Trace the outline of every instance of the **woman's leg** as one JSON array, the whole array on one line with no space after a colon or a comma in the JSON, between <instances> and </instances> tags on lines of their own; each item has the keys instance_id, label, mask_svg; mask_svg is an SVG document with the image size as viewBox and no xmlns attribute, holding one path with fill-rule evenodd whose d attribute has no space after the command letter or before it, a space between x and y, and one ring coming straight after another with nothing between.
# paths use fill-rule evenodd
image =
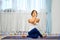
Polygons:
<instances>
[{"instance_id":1,"label":"woman's leg","mask_svg":"<svg viewBox=\"0 0 60 40\"><path fill-rule=\"evenodd\" d=\"M27 33L30 35L33 34L37 32L35 27L34 29L33 29Z\"/></svg>"},{"instance_id":2,"label":"woman's leg","mask_svg":"<svg viewBox=\"0 0 60 40\"><path fill-rule=\"evenodd\" d=\"M38 34L32 34L28 36L31 38L38 38Z\"/></svg>"},{"instance_id":3,"label":"woman's leg","mask_svg":"<svg viewBox=\"0 0 60 40\"><path fill-rule=\"evenodd\" d=\"M36 36L40 36L42 38L43 37L41 33L35 28L33 29L29 32L28 31L29 36L34 36L36 33Z\"/></svg>"}]
</instances>

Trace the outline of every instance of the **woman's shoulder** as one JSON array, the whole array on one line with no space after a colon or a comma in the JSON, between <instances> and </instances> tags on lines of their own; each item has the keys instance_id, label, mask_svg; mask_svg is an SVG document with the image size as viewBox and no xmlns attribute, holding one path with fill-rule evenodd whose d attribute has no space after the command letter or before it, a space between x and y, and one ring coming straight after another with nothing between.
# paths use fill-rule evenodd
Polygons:
<instances>
[{"instance_id":1,"label":"woman's shoulder","mask_svg":"<svg viewBox=\"0 0 60 40\"><path fill-rule=\"evenodd\" d=\"M28 19L28 21L32 20L30 19L32 18Z\"/></svg>"},{"instance_id":2,"label":"woman's shoulder","mask_svg":"<svg viewBox=\"0 0 60 40\"><path fill-rule=\"evenodd\" d=\"M38 17L37 20L40 20Z\"/></svg>"},{"instance_id":3,"label":"woman's shoulder","mask_svg":"<svg viewBox=\"0 0 60 40\"><path fill-rule=\"evenodd\" d=\"M36 22L39 23L40 19L38 18L37 17Z\"/></svg>"},{"instance_id":4,"label":"woman's shoulder","mask_svg":"<svg viewBox=\"0 0 60 40\"><path fill-rule=\"evenodd\" d=\"M32 18L28 19L29 24L31 20L31 19Z\"/></svg>"}]
</instances>

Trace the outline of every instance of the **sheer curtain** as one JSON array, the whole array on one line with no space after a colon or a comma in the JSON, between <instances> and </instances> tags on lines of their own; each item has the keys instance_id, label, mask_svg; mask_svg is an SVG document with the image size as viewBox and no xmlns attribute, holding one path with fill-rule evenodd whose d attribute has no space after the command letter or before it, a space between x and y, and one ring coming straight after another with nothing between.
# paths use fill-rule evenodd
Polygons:
<instances>
[{"instance_id":1,"label":"sheer curtain","mask_svg":"<svg viewBox=\"0 0 60 40\"><path fill-rule=\"evenodd\" d=\"M12 8L10 9L22 10L31 10L36 9L37 10L46 9L46 0L1 0L1 6L3 7L0 7L4 10L5 9L9 9Z\"/></svg>"},{"instance_id":2,"label":"sheer curtain","mask_svg":"<svg viewBox=\"0 0 60 40\"><path fill-rule=\"evenodd\" d=\"M14 12L0 12L0 17L1 15L0 20L1 20L0 23L0 32L3 33L7 32L8 33L13 33L11 32L15 33L16 31L20 32L18 31L27 31L28 30L27 27L27 23L26 23L28 18L30 18L31 11L34 9L38 11L38 16L41 20L41 21L38 26L43 30L45 30L46 32L46 27L47 21L46 23L47 19L46 16L47 18L46 13L47 9L46 11L47 7L46 9L46 0L1 0L0 6L1 5L0 9L4 11L6 9L11 9L16 11ZM43 29L43 28L44 28L45 29Z\"/></svg>"}]
</instances>

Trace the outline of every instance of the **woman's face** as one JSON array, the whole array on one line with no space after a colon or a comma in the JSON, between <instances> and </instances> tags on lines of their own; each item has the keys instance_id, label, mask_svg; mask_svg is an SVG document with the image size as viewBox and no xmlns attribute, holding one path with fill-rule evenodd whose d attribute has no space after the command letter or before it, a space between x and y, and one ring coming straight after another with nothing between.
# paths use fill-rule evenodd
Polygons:
<instances>
[{"instance_id":1,"label":"woman's face","mask_svg":"<svg viewBox=\"0 0 60 40\"><path fill-rule=\"evenodd\" d=\"M37 14L35 10L32 15L33 17L37 17Z\"/></svg>"}]
</instances>

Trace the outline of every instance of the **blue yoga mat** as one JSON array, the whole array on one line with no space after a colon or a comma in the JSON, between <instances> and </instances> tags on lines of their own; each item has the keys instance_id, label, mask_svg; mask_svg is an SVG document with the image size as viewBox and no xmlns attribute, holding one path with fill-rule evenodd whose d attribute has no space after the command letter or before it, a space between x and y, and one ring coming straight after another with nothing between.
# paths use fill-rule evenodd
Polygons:
<instances>
[{"instance_id":1,"label":"blue yoga mat","mask_svg":"<svg viewBox=\"0 0 60 40\"><path fill-rule=\"evenodd\" d=\"M22 38L21 36L8 36L1 39L28 39L29 37ZM45 38L37 38L40 39L60 39L60 36L48 36Z\"/></svg>"}]
</instances>

